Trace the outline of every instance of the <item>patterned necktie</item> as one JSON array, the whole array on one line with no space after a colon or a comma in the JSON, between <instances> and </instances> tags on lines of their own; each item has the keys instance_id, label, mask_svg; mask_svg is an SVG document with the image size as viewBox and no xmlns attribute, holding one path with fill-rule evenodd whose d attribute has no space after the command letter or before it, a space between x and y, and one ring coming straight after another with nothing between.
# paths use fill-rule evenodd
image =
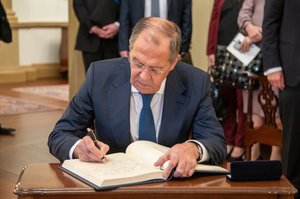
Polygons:
<instances>
[{"instance_id":1,"label":"patterned necktie","mask_svg":"<svg viewBox=\"0 0 300 199\"><path fill-rule=\"evenodd\" d=\"M160 17L160 13L159 0L152 0L151 3L151 16L154 17Z\"/></svg>"},{"instance_id":2,"label":"patterned necktie","mask_svg":"<svg viewBox=\"0 0 300 199\"><path fill-rule=\"evenodd\" d=\"M156 142L156 133L155 128L154 121L151 108L150 105L150 103L154 94L141 94L142 96L143 102L143 106L140 114L139 127L139 140L146 140L154 142Z\"/></svg>"}]
</instances>

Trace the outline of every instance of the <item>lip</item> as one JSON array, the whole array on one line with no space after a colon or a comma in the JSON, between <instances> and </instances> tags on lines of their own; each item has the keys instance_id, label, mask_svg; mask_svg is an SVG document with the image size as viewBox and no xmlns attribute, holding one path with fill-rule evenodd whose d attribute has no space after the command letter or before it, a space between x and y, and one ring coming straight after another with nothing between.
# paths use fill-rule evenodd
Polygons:
<instances>
[{"instance_id":1,"label":"lip","mask_svg":"<svg viewBox=\"0 0 300 199\"><path fill-rule=\"evenodd\" d=\"M146 84L144 84L139 81L137 81L138 86L142 88L147 88L150 87Z\"/></svg>"},{"instance_id":2,"label":"lip","mask_svg":"<svg viewBox=\"0 0 300 199\"><path fill-rule=\"evenodd\" d=\"M145 84L139 81L136 81L137 84L140 88L145 89L151 89L152 88L149 84Z\"/></svg>"}]
</instances>

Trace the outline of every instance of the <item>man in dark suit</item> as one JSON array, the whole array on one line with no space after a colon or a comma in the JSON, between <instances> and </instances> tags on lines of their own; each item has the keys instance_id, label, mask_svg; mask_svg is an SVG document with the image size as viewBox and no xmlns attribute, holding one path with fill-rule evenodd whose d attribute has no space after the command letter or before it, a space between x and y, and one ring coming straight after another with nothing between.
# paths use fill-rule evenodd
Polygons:
<instances>
[{"instance_id":1,"label":"man in dark suit","mask_svg":"<svg viewBox=\"0 0 300 199\"><path fill-rule=\"evenodd\" d=\"M182 44L180 53L182 57L187 59L187 63L191 64L191 60L189 51L191 39L192 31L191 5L191 0L157 0L165 3L166 4L160 3L160 13L159 17L165 18L177 24L180 28L182 32ZM120 27L119 42L119 46L120 56L124 57L128 56L129 51L128 46L128 41L133 27L141 18L153 16L151 12L146 9L152 5L153 1L149 0L122 0L120 10Z\"/></svg>"},{"instance_id":2,"label":"man in dark suit","mask_svg":"<svg viewBox=\"0 0 300 199\"><path fill-rule=\"evenodd\" d=\"M75 49L82 51L83 59L86 72L90 64L90 63L95 61L119 57L118 48L117 34L119 29L119 5L112 0L73 0L73 7L76 15L79 22L79 26L76 43Z\"/></svg>"},{"instance_id":3,"label":"man in dark suit","mask_svg":"<svg viewBox=\"0 0 300 199\"><path fill-rule=\"evenodd\" d=\"M300 174L299 170L300 166L300 135L299 131L300 127L300 60L299 52L300 48L300 29L299 25L300 17L300 0L266 0L265 13L263 24L263 32L262 49L265 73L271 85L280 89L279 98L279 103L280 117L283 125L282 136L282 160L283 172L296 188L300 191ZM300 198L299 191L296 198Z\"/></svg>"},{"instance_id":4,"label":"man in dark suit","mask_svg":"<svg viewBox=\"0 0 300 199\"><path fill-rule=\"evenodd\" d=\"M130 39L130 58L120 58L96 62L92 63L85 80L78 93L72 100L62 117L58 122L49 137L48 143L51 153L62 161L71 158L78 158L85 161L102 161L101 159L107 152L112 153L123 151L133 141L142 139L141 131L148 130L139 128L143 122L138 119L141 115L144 95L154 94L150 107L153 113L154 141L172 148L155 163L158 167L169 159L170 163L165 173L166 178L176 166L175 177L186 177L192 175L197 161L208 162L214 164L222 163L226 157L226 145L223 130L215 115L210 94L210 82L209 75L197 68L179 61L179 52L181 44L181 37L179 28L174 23L164 19L155 17L156 18L144 18L136 24ZM95 147L93 141L87 135L86 128L94 121L101 151Z\"/></svg>"}]
</instances>

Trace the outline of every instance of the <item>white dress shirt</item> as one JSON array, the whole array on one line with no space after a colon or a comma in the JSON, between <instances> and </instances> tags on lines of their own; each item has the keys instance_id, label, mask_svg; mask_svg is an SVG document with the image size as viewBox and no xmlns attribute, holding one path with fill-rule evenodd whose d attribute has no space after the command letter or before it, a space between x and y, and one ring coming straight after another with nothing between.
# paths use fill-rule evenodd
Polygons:
<instances>
[{"instance_id":1,"label":"white dress shirt","mask_svg":"<svg viewBox=\"0 0 300 199\"><path fill-rule=\"evenodd\" d=\"M167 5L167 0L159 0L159 4L160 12L159 10L160 15L160 19L161 18L167 19L168 10ZM144 15L146 17L150 17L151 15L151 4L152 4L151 0L145 0L145 4Z\"/></svg>"}]
</instances>

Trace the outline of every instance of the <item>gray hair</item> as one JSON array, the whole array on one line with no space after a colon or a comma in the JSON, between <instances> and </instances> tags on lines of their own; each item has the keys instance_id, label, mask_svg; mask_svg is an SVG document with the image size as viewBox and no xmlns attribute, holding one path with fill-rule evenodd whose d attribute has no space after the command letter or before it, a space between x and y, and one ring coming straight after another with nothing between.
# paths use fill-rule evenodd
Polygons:
<instances>
[{"instance_id":1,"label":"gray hair","mask_svg":"<svg viewBox=\"0 0 300 199\"><path fill-rule=\"evenodd\" d=\"M158 32L163 34L170 38L170 43L169 47L170 53L169 62L172 64L177 56L179 55L181 44L182 41L180 28L174 23L165 19L156 17L150 17L146 18L142 18L142 19L138 21L133 30L131 36L129 40L129 47L131 51L134 43L138 37L141 33L145 33L155 45L159 45L160 41L156 34Z\"/></svg>"}]
</instances>

